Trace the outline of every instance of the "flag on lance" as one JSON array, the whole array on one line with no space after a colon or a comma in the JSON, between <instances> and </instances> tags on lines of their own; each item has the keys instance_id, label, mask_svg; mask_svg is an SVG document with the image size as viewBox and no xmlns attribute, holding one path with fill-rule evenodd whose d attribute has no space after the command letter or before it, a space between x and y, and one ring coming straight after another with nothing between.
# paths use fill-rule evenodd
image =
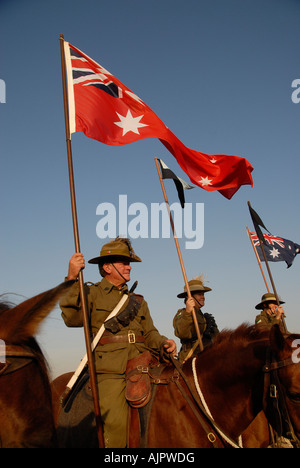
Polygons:
<instances>
[{"instance_id":1,"label":"flag on lance","mask_svg":"<svg viewBox=\"0 0 300 468\"><path fill-rule=\"evenodd\" d=\"M263 247L266 254L267 261L277 262L286 261L288 269L292 265L296 255L300 253L300 245L293 242L289 240L276 236L269 234L263 234L264 242ZM262 253L260 244L259 239L256 233L250 232L251 237L258 254L261 261L264 261L264 257Z\"/></svg>"},{"instance_id":2,"label":"flag on lance","mask_svg":"<svg viewBox=\"0 0 300 468\"><path fill-rule=\"evenodd\" d=\"M82 132L87 136L106 144L119 146L150 137L158 138L176 159L178 163L194 184L208 191L218 191L229 200L242 185L253 185L252 174L253 167L246 159L238 156L218 154L214 156L187 148L169 129L149 107L135 94L108 71L80 50L69 43L64 41L64 46L68 87L69 121L70 133Z\"/></svg>"},{"instance_id":3,"label":"flag on lance","mask_svg":"<svg viewBox=\"0 0 300 468\"><path fill-rule=\"evenodd\" d=\"M194 186L192 186L185 181L179 177L160 159L158 159L159 164L160 164L162 176L162 179L171 179L173 180L176 187L181 206L183 209L185 205L185 199L184 192L185 190L189 190L194 188Z\"/></svg>"}]
</instances>

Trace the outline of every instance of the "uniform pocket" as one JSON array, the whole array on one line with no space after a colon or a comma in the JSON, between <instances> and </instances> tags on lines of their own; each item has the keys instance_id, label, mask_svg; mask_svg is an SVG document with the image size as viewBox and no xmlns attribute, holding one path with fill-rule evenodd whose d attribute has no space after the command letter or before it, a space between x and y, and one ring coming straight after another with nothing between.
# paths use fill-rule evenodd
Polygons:
<instances>
[{"instance_id":1,"label":"uniform pocket","mask_svg":"<svg viewBox=\"0 0 300 468\"><path fill-rule=\"evenodd\" d=\"M95 360L96 372L102 373L115 374L121 374L125 373L126 368L128 360L128 343L109 343L111 344L101 345L96 349L95 354Z\"/></svg>"}]
</instances>

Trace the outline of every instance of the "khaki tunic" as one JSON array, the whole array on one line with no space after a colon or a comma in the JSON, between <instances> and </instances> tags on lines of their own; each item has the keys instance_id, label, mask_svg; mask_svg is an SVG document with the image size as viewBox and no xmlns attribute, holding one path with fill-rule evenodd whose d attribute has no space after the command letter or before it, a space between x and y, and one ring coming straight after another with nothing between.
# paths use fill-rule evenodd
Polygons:
<instances>
[{"instance_id":1,"label":"khaki tunic","mask_svg":"<svg viewBox=\"0 0 300 468\"><path fill-rule=\"evenodd\" d=\"M197 336L192 313L188 313L185 308L178 310L175 316L173 322L174 331L175 335L181 340L182 347L179 353L179 357L180 361L184 361L189 353L190 350L197 339ZM201 338L206 328L206 323L205 318L200 309L196 310L196 317L198 322ZM194 352L199 351L199 346L197 351L197 347Z\"/></svg>"},{"instance_id":2,"label":"khaki tunic","mask_svg":"<svg viewBox=\"0 0 300 468\"><path fill-rule=\"evenodd\" d=\"M128 360L137 356L147 350L159 351L161 345L167 338L161 335L155 327L151 318L147 303L144 299L135 318L118 332L114 335L127 335L130 330L137 336L142 336L146 339L144 343L131 343L127 342L98 345L95 350L95 365L97 377L101 413L104 425L104 435L106 448L121 448L126 446L126 431L128 411L128 407L125 397L125 372ZM127 284L120 290L104 278L99 283L85 285L87 298L87 305L91 329L94 337L110 313L119 302L124 294L128 294ZM72 287L69 293L60 303L63 320L68 327L83 327L82 311L80 305L79 286L77 281ZM126 308L128 302L127 300L120 312Z\"/></svg>"},{"instance_id":3,"label":"khaki tunic","mask_svg":"<svg viewBox=\"0 0 300 468\"><path fill-rule=\"evenodd\" d=\"M256 316L255 324L259 327L270 328L274 325L276 324L280 325L281 323L280 319L279 321L275 316L269 315L264 309L260 314Z\"/></svg>"}]
</instances>

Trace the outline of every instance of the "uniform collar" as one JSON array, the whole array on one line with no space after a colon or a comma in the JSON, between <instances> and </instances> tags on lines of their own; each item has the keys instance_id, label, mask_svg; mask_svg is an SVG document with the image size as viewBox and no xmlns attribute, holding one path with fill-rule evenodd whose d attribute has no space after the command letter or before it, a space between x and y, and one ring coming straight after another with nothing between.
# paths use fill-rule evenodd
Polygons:
<instances>
[{"instance_id":1,"label":"uniform collar","mask_svg":"<svg viewBox=\"0 0 300 468\"><path fill-rule=\"evenodd\" d=\"M105 293L108 294L113 290L116 290L122 292L126 292L128 291L128 287L127 284L124 284L121 289L118 288L112 283L105 278L104 277L100 283L100 284Z\"/></svg>"}]
</instances>

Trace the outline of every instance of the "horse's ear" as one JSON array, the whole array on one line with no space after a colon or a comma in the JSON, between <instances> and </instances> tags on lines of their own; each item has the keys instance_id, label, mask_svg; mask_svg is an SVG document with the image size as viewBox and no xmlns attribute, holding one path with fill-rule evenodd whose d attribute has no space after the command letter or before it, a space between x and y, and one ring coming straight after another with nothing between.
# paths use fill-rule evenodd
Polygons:
<instances>
[{"instance_id":1,"label":"horse's ear","mask_svg":"<svg viewBox=\"0 0 300 468\"><path fill-rule=\"evenodd\" d=\"M68 292L74 281L67 281L54 288L31 298L23 302L15 307L4 312L1 316L1 338L5 341L12 343L20 343L25 341L36 334L41 323L51 311L59 300Z\"/></svg>"},{"instance_id":2,"label":"horse's ear","mask_svg":"<svg viewBox=\"0 0 300 468\"><path fill-rule=\"evenodd\" d=\"M285 340L283 335L278 324L276 324L271 328L270 335L270 345L272 350L276 352L281 351L284 349L285 344Z\"/></svg>"}]
</instances>

